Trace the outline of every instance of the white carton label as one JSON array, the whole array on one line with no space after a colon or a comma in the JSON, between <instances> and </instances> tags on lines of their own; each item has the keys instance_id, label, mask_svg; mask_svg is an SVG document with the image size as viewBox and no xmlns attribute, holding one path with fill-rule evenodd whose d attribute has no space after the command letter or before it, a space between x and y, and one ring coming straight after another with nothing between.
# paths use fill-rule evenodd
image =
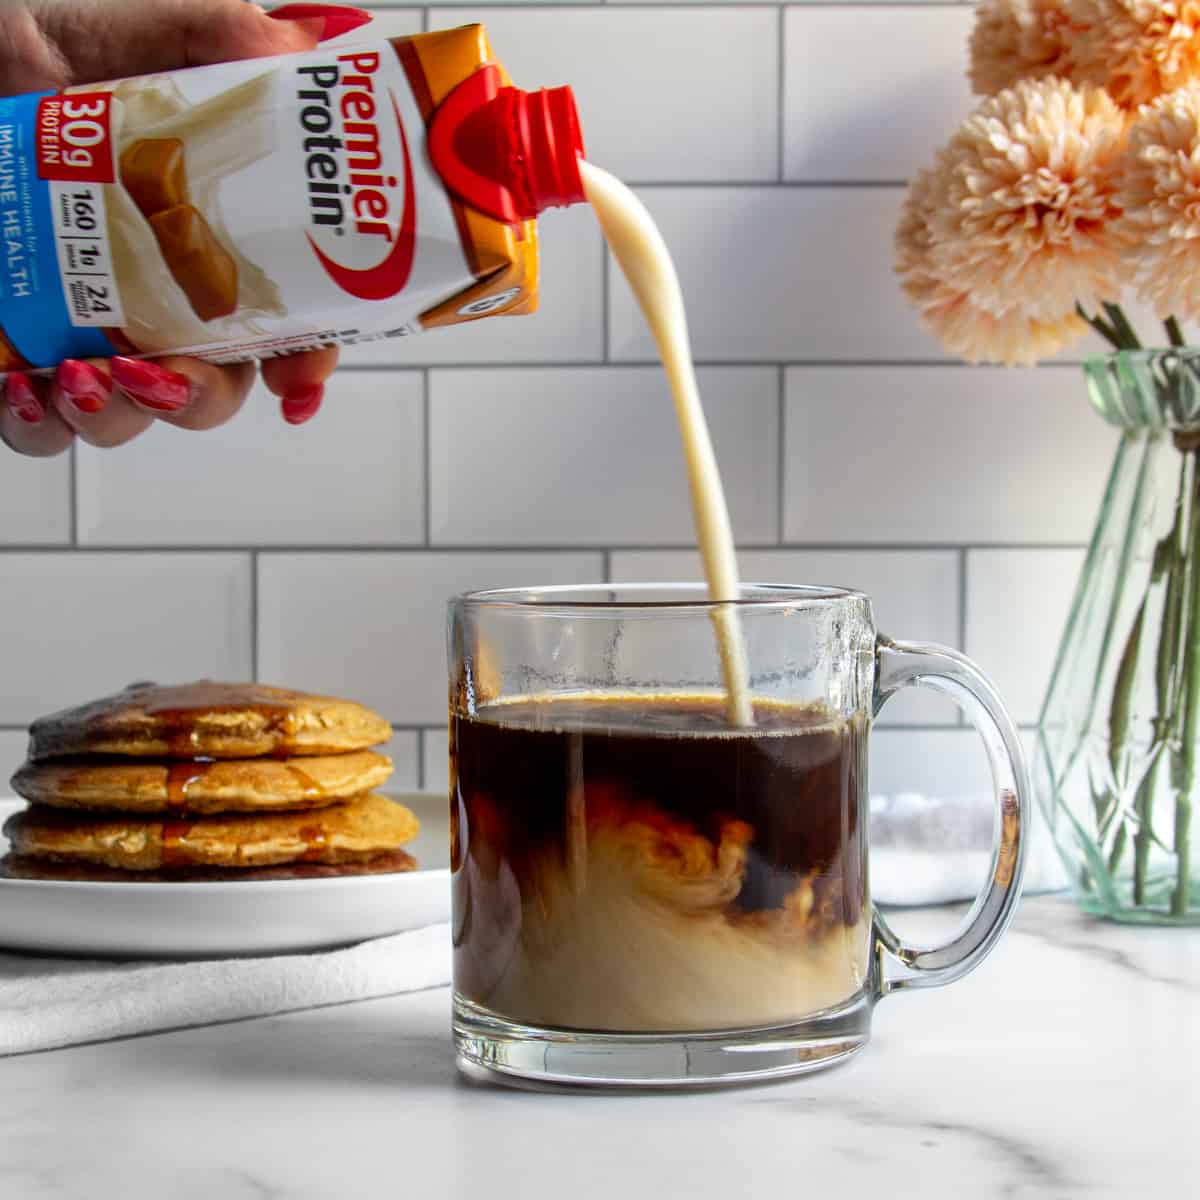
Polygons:
<instances>
[{"instance_id":1,"label":"white carton label","mask_svg":"<svg viewBox=\"0 0 1200 1200\"><path fill-rule=\"evenodd\" d=\"M223 278L236 280L236 296L226 312L197 309L181 275L166 262L147 213L118 170L106 193L109 245L93 242L96 261L112 259L120 285L123 320L113 320L87 308L88 294L73 287L68 302L81 321L118 326L141 351L174 350L224 362L322 343L331 332L341 344L364 334L419 327L418 315L474 283L450 200L424 152L424 120L394 47L385 41L266 60L250 60L122 81L113 90L113 149L115 160L147 140L181 147L180 203L190 207L192 228L202 228L224 257ZM211 263L212 251L197 241L194 255Z\"/></svg>"},{"instance_id":2,"label":"white carton label","mask_svg":"<svg viewBox=\"0 0 1200 1200\"><path fill-rule=\"evenodd\" d=\"M125 318L116 279L114 275L107 229L104 189L99 183L79 182L53 182L49 185L56 251L70 322L76 326L116 327L124 324Z\"/></svg>"}]
</instances>

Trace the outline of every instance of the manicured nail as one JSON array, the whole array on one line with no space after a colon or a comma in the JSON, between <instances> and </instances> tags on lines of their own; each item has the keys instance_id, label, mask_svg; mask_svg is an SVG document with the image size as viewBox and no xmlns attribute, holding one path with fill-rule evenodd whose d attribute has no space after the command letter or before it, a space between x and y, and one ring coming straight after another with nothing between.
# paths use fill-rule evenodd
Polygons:
<instances>
[{"instance_id":1,"label":"manicured nail","mask_svg":"<svg viewBox=\"0 0 1200 1200\"><path fill-rule=\"evenodd\" d=\"M30 377L22 372L10 372L5 382L5 397L9 407L17 417L30 424L36 424L43 420L46 410L34 391Z\"/></svg>"},{"instance_id":2,"label":"manicured nail","mask_svg":"<svg viewBox=\"0 0 1200 1200\"><path fill-rule=\"evenodd\" d=\"M191 382L186 376L148 361L118 356L111 360L112 380L141 406L160 412L177 412L187 405L191 397Z\"/></svg>"},{"instance_id":3,"label":"manicured nail","mask_svg":"<svg viewBox=\"0 0 1200 1200\"><path fill-rule=\"evenodd\" d=\"M312 22L314 27L320 30L318 40L323 41L331 39L361 27L373 20L373 15L369 12L353 7L312 3L289 3L266 13L272 19Z\"/></svg>"},{"instance_id":4,"label":"manicured nail","mask_svg":"<svg viewBox=\"0 0 1200 1200\"><path fill-rule=\"evenodd\" d=\"M111 379L108 374L91 364L80 360L66 359L61 362L56 371L56 381L60 389L74 407L83 413L93 415L104 409L111 389Z\"/></svg>"},{"instance_id":5,"label":"manicured nail","mask_svg":"<svg viewBox=\"0 0 1200 1200\"><path fill-rule=\"evenodd\" d=\"M324 384L317 384L312 386L288 392L282 399L281 409L284 418L290 425L301 425L315 415L320 407L324 394Z\"/></svg>"}]
</instances>

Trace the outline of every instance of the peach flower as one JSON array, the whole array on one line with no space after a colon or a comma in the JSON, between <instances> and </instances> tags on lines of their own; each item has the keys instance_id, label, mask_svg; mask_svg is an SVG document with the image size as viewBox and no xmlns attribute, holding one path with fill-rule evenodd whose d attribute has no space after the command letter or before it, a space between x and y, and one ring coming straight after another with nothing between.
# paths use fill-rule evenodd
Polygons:
<instances>
[{"instance_id":1,"label":"peach flower","mask_svg":"<svg viewBox=\"0 0 1200 1200\"><path fill-rule=\"evenodd\" d=\"M1143 300L1152 304L1160 318L1173 314L1190 319L1200 318L1200 84L1167 95L1143 110L1131 130L1121 199L1125 209L1120 233L1134 249L1129 256Z\"/></svg>"},{"instance_id":2,"label":"peach flower","mask_svg":"<svg viewBox=\"0 0 1200 1200\"><path fill-rule=\"evenodd\" d=\"M991 95L1026 79L1042 78L1049 75L1070 76L1068 41L1070 34L1067 0L981 0L976 9L976 22L970 38L969 82L977 93Z\"/></svg>"},{"instance_id":3,"label":"peach flower","mask_svg":"<svg viewBox=\"0 0 1200 1200\"><path fill-rule=\"evenodd\" d=\"M928 219L938 178L933 171L923 171L916 177L907 198L896 233L896 268L902 287L928 329L949 352L969 362L985 361L1028 366L1043 358L1051 356L1083 337L1088 328L1072 309L1049 319L1034 318L1014 305L997 314L978 307L967 292L948 286L939 276L933 262L933 238Z\"/></svg>"},{"instance_id":4,"label":"peach flower","mask_svg":"<svg viewBox=\"0 0 1200 1200\"><path fill-rule=\"evenodd\" d=\"M1075 27L1070 34L1070 77L1077 82L1103 86L1117 103L1133 109L1200 77L1200 0L1068 0L1068 12Z\"/></svg>"},{"instance_id":5,"label":"peach flower","mask_svg":"<svg viewBox=\"0 0 1200 1200\"><path fill-rule=\"evenodd\" d=\"M1117 193L1126 117L1102 90L1051 79L1021 83L982 102L940 153L926 192L932 263L940 281L997 317L1015 308L1034 320L1056 322L1080 303L1090 308L1120 292L1120 244L1113 227L1122 210Z\"/></svg>"}]
</instances>

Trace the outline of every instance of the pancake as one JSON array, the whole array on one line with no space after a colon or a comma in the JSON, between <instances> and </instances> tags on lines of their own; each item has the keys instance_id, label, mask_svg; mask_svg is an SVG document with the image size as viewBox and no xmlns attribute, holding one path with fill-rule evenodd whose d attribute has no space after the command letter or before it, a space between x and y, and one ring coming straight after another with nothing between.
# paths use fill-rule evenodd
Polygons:
<instances>
[{"instance_id":1,"label":"pancake","mask_svg":"<svg viewBox=\"0 0 1200 1200\"><path fill-rule=\"evenodd\" d=\"M13 791L33 803L61 808L146 813L162 813L182 810L193 813L292 811L318 808L363 795L383 785L393 772L390 758L368 750L339 755L306 757L296 760L264 759L166 762L94 759L28 762L11 779Z\"/></svg>"},{"instance_id":2,"label":"pancake","mask_svg":"<svg viewBox=\"0 0 1200 1200\"><path fill-rule=\"evenodd\" d=\"M0 859L0 878L52 881L104 882L238 882L325 878L410 872L418 869L417 860L401 849L383 852L371 858L342 864L298 863L256 868L181 867L150 871L124 871L82 862L60 862L28 856L8 855Z\"/></svg>"},{"instance_id":3,"label":"pancake","mask_svg":"<svg viewBox=\"0 0 1200 1200\"><path fill-rule=\"evenodd\" d=\"M148 871L184 867L254 868L289 863L343 864L368 861L384 852L397 849L416 835L420 825L412 811L376 793L348 802L306 812L290 813L217 815L188 820L141 819L116 813L94 815L38 806L13 814L3 826L14 854L60 862L89 863L126 871Z\"/></svg>"},{"instance_id":4,"label":"pancake","mask_svg":"<svg viewBox=\"0 0 1200 1200\"><path fill-rule=\"evenodd\" d=\"M40 718L31 725L28 758L33 761L66 756L108 754L134 757L243 759L269 755L329 755L361 750L388 740L392 727L381 716L358 703L258 684L201 681L172 687L139 682L114 695Z\"/></svg>"}]
</instances>

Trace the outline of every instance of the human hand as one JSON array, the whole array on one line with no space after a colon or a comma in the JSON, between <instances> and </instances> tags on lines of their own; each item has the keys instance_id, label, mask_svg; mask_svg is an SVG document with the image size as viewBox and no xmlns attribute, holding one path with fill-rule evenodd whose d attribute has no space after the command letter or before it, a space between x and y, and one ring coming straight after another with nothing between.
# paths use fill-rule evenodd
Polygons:
<instances>
[{"instance_id":1,"label":"human hand","mask_svg":"<svg viewBox=\"0 0 1200 1200\"><path fill-rule=\"evenodd\" d=\"M243 0L0 0L0 94L17 94L225 61L302 51L371 20L363 10L324 4L288 4L269 13ZM179 355L153 359L66 360L49 379L12 371L4 382L4 404L0 405L0 438L17 452L45 457L65 451L76 437L94 446L111 447L131 440L157 419L195 431L216 427L231 418L241 406L258 373L254 363L219 366ZM337 359L337 349L324 349L262 362L261 371L265 386L280 398L284 419L296 425L315 414Z\"/></svg>"}]
</instances>

